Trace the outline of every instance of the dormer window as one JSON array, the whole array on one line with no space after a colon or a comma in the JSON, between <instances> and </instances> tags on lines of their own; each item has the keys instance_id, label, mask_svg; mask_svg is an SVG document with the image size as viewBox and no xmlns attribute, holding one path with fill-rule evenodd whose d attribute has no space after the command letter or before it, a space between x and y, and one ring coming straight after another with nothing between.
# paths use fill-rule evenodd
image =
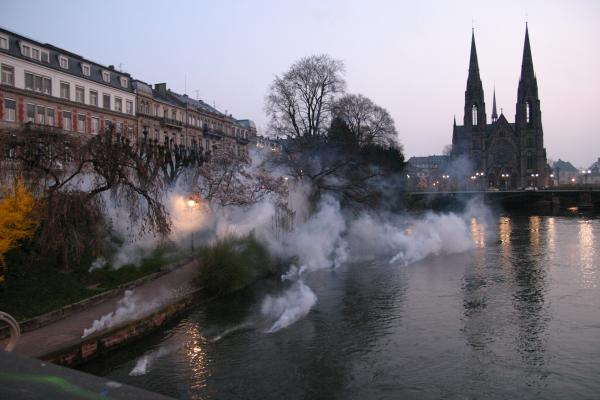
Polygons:
<instances>
[{"instance_id":1,"label":"dormer window","mask_svg":"<svg viewBox=\"0 0 600 400\"><path fill-rule=\"evenodd\" d=\"M128 79L124 77L121 77L120 79L120 83L123 88L127 88L128 86Z\"/></svg>"},{"instance_id":2,"label":"dormer window","mask_svg":"<svg viewBox=\"0 0 600 400\"><path fill-rule=\"evenodd\" d=\"M65 56L60 55L59 58L59 63L60 67L64 69L68 69L69 67L69 61L67 57Z\"/></svg>"},{"instance_id":3,"label":"dormer window","mask_svg":"<svg viewBox=\"0 0 600 400\"><path fill-rule=\"evenodd\" d=\"M0 35L0 49L9 50L9 43L8 36L4 35Z\"/></svg>"},{"instance_id":4,"label":"dormer window","mask_svg":"<svg viewBox=\"0 0 600 400\"><path fill-rule=\"evenodd\" d=\"M41 53L41 61L45 63L49 63L49 53L46 51L42 50Z\"/></svg>"},{"instance_id":5,"label":"dormer window","mask_svg":"<svg viewBox=\"0 0 600 400\"><path fill-rule=\"evenodd\" d=\"M82 64L81 67L82 67L82 71L83 75L88 76L92 75L91 74L91 68L89 64Z\"/></svg>"},{"instance_id":6,"label":"dormer window","mask_svg":"<svg viewBox=\"0 0 600 400\"><path fill-rule=\"evenodd\" d=\"M27 45L23 44L21 47L21 51L22 55L26 57L31 58L31 47Z\"/></svg>"},{"instance_id":7,"label":"dormer window","mask_svg":"<svg viewBox=\"0 0 600 400\"><path fill-rule=\"evenodd\" d=\"M106 82L110 82L110 72L105 70L103 70L102 73L102 79Z\"/></svg>"}]
</instances>

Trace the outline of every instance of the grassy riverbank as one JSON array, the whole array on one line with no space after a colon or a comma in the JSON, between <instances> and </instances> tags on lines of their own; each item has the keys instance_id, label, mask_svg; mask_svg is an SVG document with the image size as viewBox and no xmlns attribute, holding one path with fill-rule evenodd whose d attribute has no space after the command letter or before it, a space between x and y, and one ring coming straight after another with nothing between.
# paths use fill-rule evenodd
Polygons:
<instances>
[{"instance_id":1,"label":"grassy riverbank","mask_svg":"<svg viewBox=\"0 0 600 400\"><path fill-rule=\"evenodd\" d=\"M161 270L165 266L179 261L184 257L172 247L165 246L156 249L146 257L142 259L138 266L130 264L116 270L108 266L89 272L84 269L75 270L68 274L63 273L51 266L39 265L33 266L29 265L10 269L7 281L0 289L0 310L13 315L17 320L22 321L58 309L67 305L72 304Z\"/></svg>"}]
</instances>

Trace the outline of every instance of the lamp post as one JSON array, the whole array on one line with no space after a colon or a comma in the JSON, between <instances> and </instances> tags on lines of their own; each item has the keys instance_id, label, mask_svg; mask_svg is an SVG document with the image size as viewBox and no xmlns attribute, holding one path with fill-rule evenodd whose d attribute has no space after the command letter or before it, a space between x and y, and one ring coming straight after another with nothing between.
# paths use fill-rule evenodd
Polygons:
<instances>
[{"instance_id":1,"label":"lamp post","mask_svg":"<svg viewBox=\"0 0 600 400\"><path fill-rule=\"evenodd\" d=\"M187 206L189 207L190 212L192 212L197 203L196 202L193 198L190 197L187 202ZM193 253L194 249L194 232L192 227L191 234L191 250Z\"/></svg>"},{"instance_id":2,"label":"lamp post","mask_svg":"<svg viewBox=\"0 0 600 400\"><path fill-rule=\"evenodd\" d=\"M537 178L539 177L539 173L533 173L531 174L532 186L537 188Z\"/></svg>"},{"instance_id":3,"label":"lamp post","mask_svg":"<svg viewBox=\"0 0 600 400\"><path fill-rule=\"evenodd\" d=\"M508 190L508 178L511 176L507 173L502 173L501 176L501 178L503 182L504 190Z\"/></svg>"}]
</instances>

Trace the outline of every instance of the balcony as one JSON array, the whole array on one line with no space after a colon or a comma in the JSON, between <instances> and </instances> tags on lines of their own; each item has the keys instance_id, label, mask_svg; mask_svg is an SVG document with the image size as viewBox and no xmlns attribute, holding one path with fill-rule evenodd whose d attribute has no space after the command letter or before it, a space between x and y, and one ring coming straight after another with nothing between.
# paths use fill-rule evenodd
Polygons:
<instances>
[{"instance_id":1,"label":"balcony","mask_svg":"<svg viewBox=\"0 0 600 400\"><path fill-rule=\"evenodd\" d=\"M181 129L183 128L183 122L178 121L174 119L164 117L160 119L161 126L166 126L174 128Z\"/></svg>"}]
</instances>

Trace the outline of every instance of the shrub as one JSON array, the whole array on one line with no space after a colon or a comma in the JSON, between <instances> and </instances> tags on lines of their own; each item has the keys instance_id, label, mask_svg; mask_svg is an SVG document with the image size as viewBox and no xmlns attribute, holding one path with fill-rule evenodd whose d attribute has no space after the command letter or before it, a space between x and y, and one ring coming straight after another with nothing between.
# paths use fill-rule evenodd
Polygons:
<instances>
[{"instance_id":1,"label":"shrub","mask_svg":"<svg viewBox=\"0 0 600 400\"><path fill-rule=\"evenodd\" d=\"M199 272L195 282L200 287L209 295L220 295L232 292L248 286L257 279L267 275L273 273L275 268L273 260L265 246L258 242L253 234L243 237L229 237L217 240L212 246L205 247L201 252L202 259Z\"/></svg>"}]
</instances>

